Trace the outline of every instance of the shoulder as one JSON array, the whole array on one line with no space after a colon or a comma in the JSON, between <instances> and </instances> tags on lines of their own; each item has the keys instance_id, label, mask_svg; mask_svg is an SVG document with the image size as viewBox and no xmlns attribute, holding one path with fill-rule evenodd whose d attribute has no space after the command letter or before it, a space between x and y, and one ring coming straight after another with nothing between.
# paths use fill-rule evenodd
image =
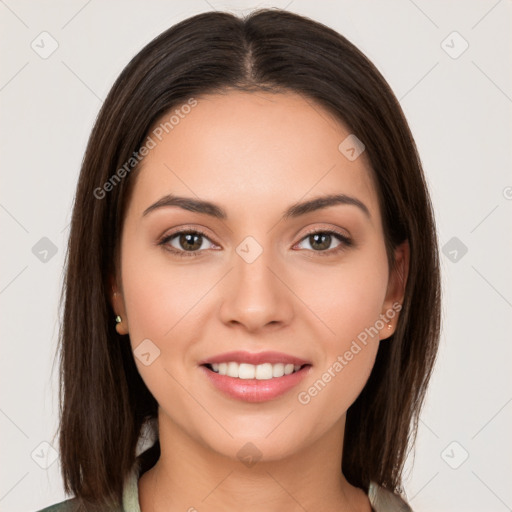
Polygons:
<instances>
[{"instance_id":1,"label":"shoulder","mask_svg":"<svg viewBox=\"0 0 512 512\"><path fill-rule=\"evenodd\" d=\"M123 497L122 504L114 506L102 505L91 503L87 504L75 497L70 498L42 509L35 512L126 512L140 512L138 497L138 479L141 468L141 461L137 459L125 482L123 489Z\"/></svg>"},{"instance_id":2,"label":"shoulder","mask_svg":"<svg viewBox=\"0 0 512 512\"><path fill-rule=\"evenodd\" d=\"M79 512L79 506L78 501L76 498L72 498L50 506L45 508L36 512Z\"/></svg>"},{"instance_id":3,"label":"shoulder","mask_svg":"<svg viewBox=\"0 0 512 512\"><path fill-rule=\"evenodd\" d=\"M398 495L380 486L374 482L371 482L369 488L368 495L372 508L376 512L413 512L411 507Z\"/></svg>"},{"instance_id":4,"label":"shoulder","mask_svg":"<svg viewBox=\"0 0 512 512\"><path fill-rule=\"evenodd\" d=\"M115 508L102 506L96 506L92 504L88 506L82 503L75 497L74 497L58 503L37 511L38 512L122 512L123 509L116 507Z\"/></svg>"}]
</instances>

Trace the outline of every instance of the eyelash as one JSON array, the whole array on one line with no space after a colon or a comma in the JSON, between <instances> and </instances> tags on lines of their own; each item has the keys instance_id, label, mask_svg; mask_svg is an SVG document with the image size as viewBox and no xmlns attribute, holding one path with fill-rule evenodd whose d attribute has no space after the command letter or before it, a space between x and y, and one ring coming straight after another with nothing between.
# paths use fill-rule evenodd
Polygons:
<instances>
[{"instance_id":1,"label":"eyelash","mask_svg":"<svg viewBox=\"0 0 512 512\"><path fill-rule=\"evenodd\" d=\"M311 236L317 234L323 234L332 235L341 242L336 248L325 251L311 251L320 256L331 256L353 246L353 241L348 237L334 230L324 229L316 229L308 232L300 239L299 243ZM200 235L211 241L206 233L198 229L191 229L178 231L166 236L159 241L158 245L164 246L164 249L180 257L199 257L202 251L189 251L179 250L167 245L169 241L178 236L184 234L189 234Z\"/></svg>"}]
</instances>

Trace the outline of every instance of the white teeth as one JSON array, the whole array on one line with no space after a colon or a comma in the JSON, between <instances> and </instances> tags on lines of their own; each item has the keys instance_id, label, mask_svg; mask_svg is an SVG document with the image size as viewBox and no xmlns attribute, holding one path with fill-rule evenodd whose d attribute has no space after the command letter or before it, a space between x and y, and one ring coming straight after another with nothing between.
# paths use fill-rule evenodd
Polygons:
<instances>
[{"instance_id":1,"label":"white teeth","mask_svg":"<svg viewBox=\"0 0 512 512\"><path fill-rule=\"evenodd\" d=\"M276 364L266 363L255 365L246 363L228 362L226 363L212 363L211 366L213 371L220 374L235 378L265 380L284 376L299 370L302 366L298 365L278 363Z\"/></svg>"},{"instance_id":2,"label":"white teeth","mask_svg":"<svg viewBox=\"0 0 512 512\"><path fill-rule=\"evenodd\" d=\"M272 376L275 377L282 377L285 373L285 366L283 363L279 363L272 366Z\"/></svg>"},{"instance_id":3,"label":"white teeth","mask_svg":"<svg viewBox=\"0 0 512 512\"><path fill-rule=\"evenodd\" d=\"M259 367L255 367L254 365L242 363L238 364L234 362L228 364L228 376L235 377L242 379L254 379L257 370L259 370L262 365ZM263 378L261 376L261 372L258 372L259 378Z\"/></svg>"}]
</instances>

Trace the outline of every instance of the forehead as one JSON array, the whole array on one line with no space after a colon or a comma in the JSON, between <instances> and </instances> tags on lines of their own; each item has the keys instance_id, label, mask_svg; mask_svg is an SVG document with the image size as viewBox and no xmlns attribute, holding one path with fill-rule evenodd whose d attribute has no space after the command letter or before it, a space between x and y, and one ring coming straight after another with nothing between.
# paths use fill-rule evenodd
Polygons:
<instances>
[{"instance_id":1,"label":"forehead","mask_svg":"<svg viewBox=\"0 0 512 512\"><path fill-rule=\"evenodd\" d=\"M213 94L194 98L195 102L177 105L154 124L149 133L152 148L144 159L138 174L133 196L134 206L141 211L166 193L194 196L226 205L238 214L247 213L248 200L255 211L278 209L302 199L323 194L343 193L357 197L367 205L373 219L379 219L377 196L370 168L364 152L356 160L349 160L339 147L351 134L347 127L316 102L297 93L253 93L233 91L222 94ZM193 107L181 108L191 103Z\"/></svg>"}]
</instances>

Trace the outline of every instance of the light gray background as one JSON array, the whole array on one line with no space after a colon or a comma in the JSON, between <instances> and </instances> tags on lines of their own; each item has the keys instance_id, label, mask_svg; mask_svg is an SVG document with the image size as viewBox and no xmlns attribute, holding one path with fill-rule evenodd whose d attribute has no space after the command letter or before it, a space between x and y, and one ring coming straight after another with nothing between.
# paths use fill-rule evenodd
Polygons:
<instances>
[{"instance_id":1,"label":"light gray background","mask_svg":"<svg viewBox=\"0 0 512 512\"><path fill-rule=\"evenodd\" d=\"M0 301L1 305L1 374L0 425L1 433L0 510L13 512L35 510L64 499L58 460L49 465L57 448L57 365L51 373L58 331L58 301L71 205L80 164L92 123L112 83L133 55L155 36L187 16L213 9L242 13L261 6L282 7L323 22L346 36L369 56L385 76L399 98L417 142L431 190L439 229L444 289L444 324L439 358L420 425L414 467L410 456L404 485L414 511L512 511L512 419L511 344L512 272L511 214L512 208L511 143L512 139L511 0L459 1L319 1L289 0L258 4L248 1L166 1L88 0L45 1L0 0L1 61L0 72L1 185L0 202L1 241ZM58 42L58 49L45 60L31 48L31 42L41 52L51 50L51 40L42 33L46 31ZM45 236L55 245L58 252L45 254ZM455 59L466 43L470 46Z\"/></svg>"}]
</instances>

